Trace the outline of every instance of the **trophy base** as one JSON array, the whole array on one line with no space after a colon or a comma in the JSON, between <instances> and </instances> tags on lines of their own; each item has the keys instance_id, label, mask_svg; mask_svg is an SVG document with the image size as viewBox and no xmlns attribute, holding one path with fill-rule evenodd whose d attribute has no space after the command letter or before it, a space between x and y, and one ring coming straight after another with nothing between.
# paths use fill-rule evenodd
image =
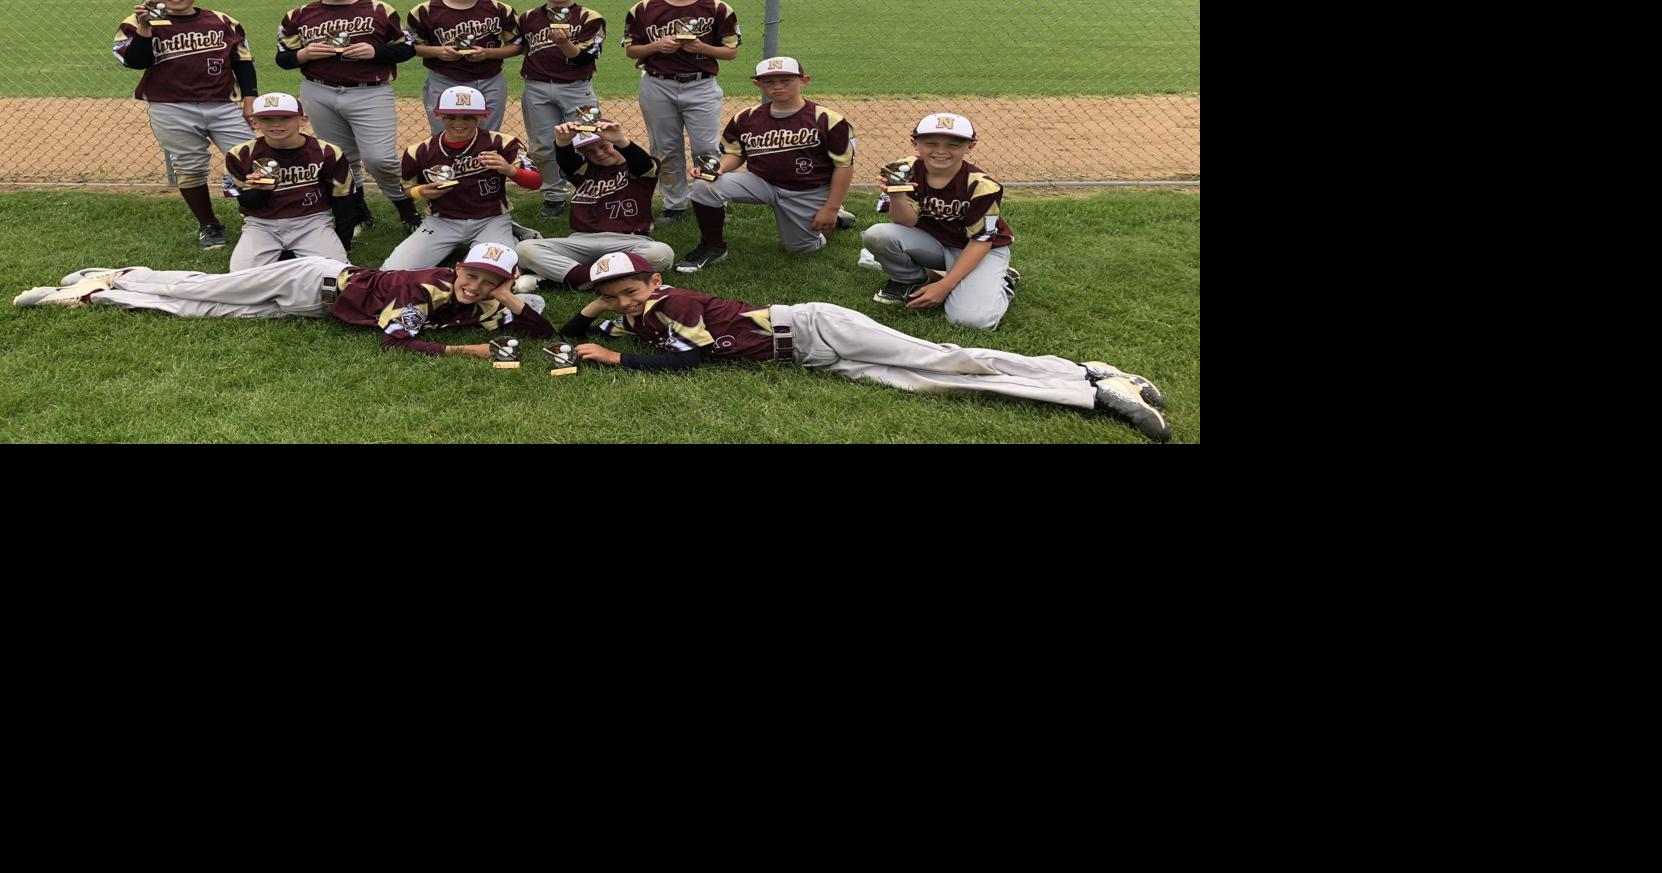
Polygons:
<instances>
[{"instance_id":1,"label":"trophy base","mask_svg":"<svg viewBox=\"0 0 1662 873\"><path fill-rule=\"evenodd\" d=\"M572 129L577 132L594 133L598 131L597 127L593 125L579 124L575 124Z\"/></svg>"},{"instance_id":2,"label":"trophy base","mask_svg":"<svg viewBox=\"0 0 1662 873\"><path fill-rule=\"evenodd\" d=\"M549 376L562 376L573 375L578 372L578 367L569 367L550 369Z\"/></svg>"},{"instance_id":3,"label":"trophy base","mask_svg":"<svg viewBox=\"0 0 1662 873\"><path fill-rule=\"evenodd\" d=\"M429 187L440 190L445 190L458 186L460 181L454 180L434 183L430 183Z\"/></svg>"},{"instance_id":4,"label":"trophy base","mask_svg":"<svg viewBox=\"0 0 1662 873\"><path fill-rule=\"evenodd\" d=\"M573 29L573 25L566 23L552 23L547 26L552 30L562 30L568 33Z\"/></svg>"},{"instance_id":5,"label":"trophy base","mask_svg":"<svg viewBox=\"0 0 1662 873\"><path fill-rule=\"evenodd\" d=\"M915 191L916 185L907 184L905 185L889 185L885 186L885 193L905 193Z\"/></svg>"},{"instance_id":6,"label":"trophy base","mask_svg":"<svg viewBox=\"0 0 1662 873\"><path fill-rule=\"evenodd\" d=\"M456 53L460 55L467 56L479 53L481 49L455 49Z\"/></svg>"},{"instance_id":7,"label":"trophy base","mask_svg":"<svg viewBox=\"0 0 1662 873\"><path fill-rule=\"evenodd\" d=\"M521 367L521 362L517 361L497 361L493 363L493 368L498 369L517 369Z\"/></svg>"},{"instance_id":8,"label":"trophy base","mask_svg":"<svg viewBox=\"0 0 1662 873\"><path fill-rule=\"evenodd\" d=\"M247 180L247 184L259 186L275 186L276 180L270 177L254 180Z\"/></svg>"},{"instance_id":9,"label":"trophy base","mask_svg":"<svg viewBox=\"0 0 1662 873\"><path fill-rule=\"evenodd\" d=\"M152 19L147 21L148 26L169 26L174 23L169 19Z\"/></svg>"},{"instance_id":10,"label":"trophy base","mask_svg":"<svg viewBox=\"0 0 1662 873\"><path fill-rule=\"evenodd\" d=\"M710 182L714 182L718 180L720 176L718 175L711 175L701 172L696 174L696 178Z\"/></svg>"},{"instance_id":11,"label":"trophy base","mask_svg":"<svg viewBox=\"0 0 1662 873\"><path fill-rule=\"evenodd\" d=\"M676 34L675 37L678 41L686 42L696 41L699 37L693 34Z\"/></svg>"},{"instance_id":12,"label":"trophy base","mask_svg":"<svg viewBox=\"0 0 1662 873\"><path fill-rule=\"evenodd\" d=\"M338 55L343 54L348 48L332 48L331 51Z\"/></svg>"}]
</instances>

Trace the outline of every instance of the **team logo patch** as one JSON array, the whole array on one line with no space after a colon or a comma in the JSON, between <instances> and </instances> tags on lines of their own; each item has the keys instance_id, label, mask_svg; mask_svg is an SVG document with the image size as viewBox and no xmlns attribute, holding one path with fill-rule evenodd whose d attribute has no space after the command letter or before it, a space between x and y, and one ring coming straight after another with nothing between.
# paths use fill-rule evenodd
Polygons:
<instances>
[{"instance_id":1,"label":"team logo patch","mask_svg":"<svg viewBox=\"0 0 1662 873\"><path fill-rule=\"evenodd\" d=\"M776 59L768 61L768 70L779 70L783 69L783 61Z\"/></svg>"},{"instance_id":2,"label":"team logo patch","mask_svg":"<svg viewBox=\"0 0 1662 873\"><path fill-rule=\"evenodd\" d=\"M610 269L610 264L613 257L608 255L604 257L594 265L595 271L600 274L606 274Z\"/></svg>"},{"instance_id":3,"label":"team logo patch","mask_svg":"<svg viewBox=\"0 0 1662 873\"><path fill-rule=\"evenodd\" d=\"M471 95L463 93L458 93L453 95L454 101L457 106L467 106L471 105Z\"/></svg>"},{"instance_id":4,"label":"team logo patch","mask_svg":"<svg viewBox=\"0 0 1662 873\"><path fill-rule=\"evenodd\" d=\"M487 248L484 254L485 259L493 261L499 261L505 252L502 248L496 246L492 246Z\"/></svg>"},{"instance_id":5,"label":"team logo patch","mask_svg":"<svg viewBox=\"0 0 1662 873\"><path fill-rule=\"evenodd\" d=\"M954 119L947 117L937 117L937 129L954 129Z\"/></svg>"},{"instance_id":6,"label":"team logo patch","mask_svg":"<svg viewBox=\"0 0 1662 873\"><path fill-rule=\"evenodd\" d=\"M280 104L280 98L273 96L269 96L264 99L264 108L278 108Z\"/></svg>"}]
</instances>

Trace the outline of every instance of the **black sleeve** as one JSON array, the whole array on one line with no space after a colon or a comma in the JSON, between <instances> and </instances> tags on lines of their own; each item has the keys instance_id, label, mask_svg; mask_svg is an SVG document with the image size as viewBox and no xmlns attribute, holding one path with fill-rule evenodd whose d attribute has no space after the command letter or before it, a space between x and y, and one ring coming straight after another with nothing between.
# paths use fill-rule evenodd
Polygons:
<instances>
[{"instance_id":1,"label":"black sleeve","mask_svg":"<svg viewBox=\"0 0 1662 873\"><path fill-rule=\"evenodd\" d=\"M353 234L358 215L355 203L350 197L333 197L331 203L335 232L346 251L350 252L352 248Z\"/></svg>"},{"instance_id":2,"label":"black sleeve","mask_svg":"<svg viewBox=\"0 0 1662 873\"><path fill-rule=\"evenodd\" d=\"M135 35L130 42L126 51L123 56L123 62L125 66L135 69L147 69L154 64L154 59L153 37L148 37Z\"/></svg>"},{"instance_id":3,"label":"black sleeve","mask_svg":"<svg viewBox=\"0 0 1662 873\"><path fill-rule=\"evenodd\" d=\"M281 50L276 56L275 61L278 67L282 69L296 69L302 66L302 62L297 58L298 50Z\"/></svg>"},{"instance_id":4,"label":"black sleeve","mask_svg":"<svg viewBox=\"0 0 1662 873\"><path fill-rule=\"evenodd\" d=\"M561 146L556 144L555 153L557 165L564 175L571 176L585 162L580 154L570 145Z\"/></svg>"},{"instance_id":5,"label":"black sleeve","mask_svg":"<svg viewBox=\"0 0 1662 873\"><path fill-rule=\"evenodd\" d=\"M569 65L578 67L594 65L597 59L586 50L581 50L576 57L565 59Z\"/></svg>"},{"instance_id":6,"label":"black sleeve","mask_svg":"<svg viewBox=\"0 0 1662 873\"><path fill-rule=\"evenodd\" d=\"M570 339L580 339L589 336L595 319L579 313L575 315L559 329L560 336Z\"/></svg>"},{"instance_id":7,"label":"black sleeve","mask_svg":"<svg viewBox=\"0 0 1662 873\"><path fill-rule=\"evenodd\" d=\"M248 186L242 188L237 198L239 205L247 209L256 211L266 207L274 195L274 191L263 186Z\"/></svg>"},{"instance_id":8,"label":"black sleeve","mask_svg":"<svg viewBox=\"0 0 1662 873\"><path fill-rule=\"evenodd\" d=\"M554 328L539 312L527 305L522 310L507 326L508 330L515 332L523 332L534 338L548 338L554 336Z\"/></svg>"},{"instance_id":9,"label":"black sleeve","mask_svg":"<svg viewBox=\"0 0 1662 873\"><path fill-rule=\"evenodd\" d=\"M377 46L373 62L377 63L394 64L401 63L415 56L415 47L408 43Z\"/></svg>"},{"instance_id":10,"label":"black sleeve","mask_svg":"<svg viewBox=\"0 0 1662 873\"><path fill-rule=\"evenodd\" d=\"M624 368L644 371L667 370L686 370L698 367L702 359L702 353L698 348L666 355L641 355L625 353L620 356L620 366Z\"/></svg>"},{"instance_id":11,"label":"black sleeve","mask_svg":"<svg viewBox=\"0 0 1662 873\"><path fill-rule=\"evenodd\" d=\"M628 162L629 173L636 177L642 177L651 172L653 165L653 159L648 153L632 140L621 152Z\"/></svg>"},{"instance_id":12,"label":"black sleeve","mask_svg":"<svg viewBox=\"0 0 1662 873\"><path fill-rule=\"evenodd\" d=\"M233 62L233 72L236 78L241 95L246 97L259 95L255 66L253 60L245 61L238 60Z\"/></svg>"}]
</instances>

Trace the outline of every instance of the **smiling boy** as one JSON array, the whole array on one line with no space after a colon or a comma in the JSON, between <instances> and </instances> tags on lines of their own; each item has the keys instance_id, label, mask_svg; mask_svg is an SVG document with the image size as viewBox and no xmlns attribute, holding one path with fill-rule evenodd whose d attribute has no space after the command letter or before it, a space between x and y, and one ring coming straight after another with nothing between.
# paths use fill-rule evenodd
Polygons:
<instances>
[{"instance_id":1,"label":"smiling boy","mask_svg":"<svg viewBox=\"0 0 1662 873\"><path fill-rule=\"evenodd\" d=\"M298 257L326 257L346 262L357 213L351 197L351 174L340 148L301 131L308 120L299 101L291 95L274 91L256 98L252 120L259 136L230 150L224 162L245 221L230 261L231 272L276 262L286 249ZM268 164L276 161L276 174L267 175Z\"/></svg>"}]
</instances>

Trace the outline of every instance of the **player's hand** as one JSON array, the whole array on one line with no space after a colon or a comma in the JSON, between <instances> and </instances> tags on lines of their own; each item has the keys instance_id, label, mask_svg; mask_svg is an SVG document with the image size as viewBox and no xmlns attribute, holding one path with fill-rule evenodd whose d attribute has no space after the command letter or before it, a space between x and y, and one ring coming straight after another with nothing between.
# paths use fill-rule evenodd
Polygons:
<instances>
[{"instance_id":1,"label":"player's hand","mask_svg":"<svg viewBox=\"0 0 1662 873\"><path fill-rule=\"evenodd\" d=\"M524 302L514 292L514 286L521 274L517 267L511 276L498 285L493 290L489 296L503 305L512 309L512 303L517 301Z\"/></svg>"},{"instance_id":2,"label":"player's hand","mask_svg":"<svg viewBox=\"0 0 1662 873\"><path fill-rule=\"evenodd\" d=\"M563 28L555 27L553 30L552 42L559 47L568 47L573 45L570 38L571 28Z\"/></svg>"},{"instance_id":3,"label":"player's hand","mask_svg":"<svg viewBox=\"0 0 1662 873\"><path fill-rule=\"evenodd\" d=\"M703 55L710 46L700 40L695 39L693 40L677 40L682 50L688 53L698 55Z\"/></svg>"},{"instance_id":4,"label":"player's hand","mask_svg":"<svg viewBox=\"0 0 1662 873\"><path fill-rule=\"evenodd\" d=\"M954 288L943 282L936 282L926 285L917 291L906 305L910 309L921 309L932 308L941 306Z\"/></svg>"},{"instance_id":5,"label":"player's hand","mask_svg":"<svg viewBox=\"0 0 1662 873\"><path fill-rule=\"evenodd\" d=\"M343 59L358 60L369 60L373 59L375 55L375 51L374 47L366 43L355 43L350 46L340 55Z\"/></svg>"},{"instance_id":6,"label":"player's hand","mask_svg":"<svg viewBox=\"0 0 1662 873\"><path fill-rule=\"evenodd\" d=\"M150 37L153 32L151 27L148 23L151 17L148 6L143 2L134 4L133 10L136 23L135 30L139 36Z\"/></svg>"},{"instance_id":7,"label":"player's hand","mask_svg":"<svg viewBox=\"0 0 1662 873\"><path fill-rule=\"evenodd\" d=\"M580 360L593 361L604 364L615 366L621 364L621 354L594 343L583 343L574 348Z\"/></svg>"},{"instance_id":8,"label":"player's hand","mask_svg":"<svg viewBox=\"0 0 1662 873\"><path fill-rule=\"evenodd\" d=\"M444 188L436 188L434 184L421 185L421 198L430 201L439 199L456 190L460 185Z\"/></svg>"},{"instance_id":9,"label":"player's hand","mask_svg":"<svg viewBox=\"0 0 1662 873\"><path fill-rule=\"evenodd\" d=\"M323 58L336 56L333 50L324 47L319 43L309 43L297 51L297 59L303 63Z\"/></svg>"},{"instance_id":10,"label":"player's hand","mask_svg":"<svg viewBox=\"0 0 1662 873\"><path fill-rule=\"evenodd\" d=\"M811 230L829 236L837 229L838 209L829 205L817 211L811 223Z\"/></svg>"},{"instance_id":11,"label":"player's hand","mask_svg":"<svg viewBox=\"0 0 1662 873\"><path fill-rule=\"evenodd\" d=\"M513 165L502 157L499 153L493 150L487 150L479 154L478 159L480 164L505 176L511 176L514 171Z\"/></svg>"},{"instance_id":12,"label":"player's hand","mask_svg":"<svg viewBox=\"0 0 1662 873\"><path fill-rule=\"evenodd\" d=\"M623 132L621 125L610 121L601 121L596 123L597 133L603 139L620 148L629 142L628 138Z\"/></svg>"},{"instance_id":13,"label":"player's hand","mask_svg":"<svg viewBox=\"0 0 1662 873\"><path fill-rule=\"evenodd\" d=\"M596 297L594 300L587 304L580 310L580 314L586 318L595 319L609 310L609 307L604 303L604 298Z\"/></svg>"},{"instance_id":14,"label":"player's hand","mask_svg":"<svg viewBox=\"0 0 1662 873\"><path fill-rule=\"evenodd\" d=\"M656 52L663 54L673 54L681 49L681 41L672 36L656 41L651 44Z\"/></svg>"},{"instance_id":15,"label":"player's hand","mask_svg":"<svg viewBox=\"0 0 1662 873\"><path fill-rule=\"evenodd\" d=\"M462 60L464 56L458 53L453 47L446 45L436 47L437 51L432 57L441 61L454 62Z\"/></svg>"},{"instance_id":16,"label":"player's hand","mask_svg":"<svg viewBox=\"0 0 1662 873\"><path fill-rule=\"evenodd\" d=\"M482 48L469 54L461 56L467 63L478 63L490 60L496 60L489 55L489 49Z\"/></svg>"},{"instance_id":17,"label":"player's hand","mask_svg":"<svg viewBox=\"0 0 1662 873\"><path fill-rule=\"evenodd\" d=\"M577 132L573 129L576 122L568 122L557 125L554 129L556 144L562 146L569 146L574 140Z\"/></svg>"}]
</instances>

